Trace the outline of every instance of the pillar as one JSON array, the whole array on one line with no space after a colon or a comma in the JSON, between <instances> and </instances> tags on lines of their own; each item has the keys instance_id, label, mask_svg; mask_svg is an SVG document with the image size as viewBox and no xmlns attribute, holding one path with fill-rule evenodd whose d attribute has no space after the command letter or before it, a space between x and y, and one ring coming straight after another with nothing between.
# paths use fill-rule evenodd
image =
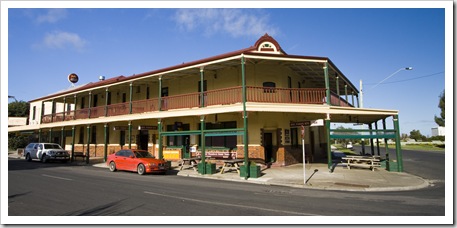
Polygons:
<instances>
[{"instance_id":1,"label":"pillar","mask_svg":"<svg viewBox=\"0 0 457 228\"><path fill-rule=\"evenodd\" d=\"M163 159L163 147L162 143L163 145L162 138L162 120L160 119L158 119L158 151L159 149L158 154L159 159ZM159 101L159 105L160 107L160 103Z\"/></svg>"},{"instance_id":2,"label":"pillar","mask_svg":"<svg viewBox=\"0 0 457 228\"><path fill-rule=\"evenodd\" d=\"M109 93L109 89L108 86L105 90L105 115L103 116L107 117L108 115L108 105L109 99L108 101Z\"/></svg>"},{"instance_id":3,"label":"pillar","mask_svg":"<svg viewBox=\"0 0 457 228\"><path fill-rule=\"evenodd\" d=\"M202 115L200 118L200 123L201 147L201 161L202 165L199 167L202 167L203 170L199 170L200 175L201 174L205 174L207 173L206 170L206 151L205 132L204 134L205 128L205 116Z\"/></svg>"},{"instance_id":4,"label":"pillar","mask_svg":"<svg viewBox=\"0 0 457 228\"><path fill-rule=\"evenodd\" d=\"M250 167L249 160L249 150L248 145L249 147L248 138L248 117L246 109L246 86L245 65L245 60L244 55L242 55L241 60L241 66L242 86L242 92L243 114L243 129L244 135L243 133L244 153L244 159L245 175L246 173L245 179L248 179L250 176L250 172L249 165Z\"/></svg>"},{"instance_id":5,"label":"pillar","mask_svg":"<svg viewBox=\"0 0 457 228\"><path fill-rule=\"evenodd\" d=\"M91 139L90 131L91 133L90 129L91 131L90 125L87 125L86 131L87 133L87 142L86 157L86 161L87 165L89 163L90 149L90 137Z\"/></svg>"},{"instance_id":6,"label":"pillar","mask_svg":"<svg viewBox=\"0 0 457 228\"><path fill-rule=\"evenodd\" d=\"M326 100L327 105L331 105L330 98L330 87L329 82L328 67L328 63L326 62L325 61L323 69L324 71L325 82L326 92Z\"/></svg>"},{"instance_id":7,"label":"pillar","mask_svg":"<svg viewBox=\"0 0 457 228\"><path fill-rule=\"evenodd\" d=\"M75 139L75 126L72 126L72 137L71 152L71 161L75 160L74 159L74 155Z\"/></svg>"},{"instance_id":8,"label":"pillar","mask_svg":"<svg viewBox=\"0 0 457 228\"><path fill-rule=\"evenodd\" d=\"M132 99L133 93L133 82L130 82L130 87L129 91L130 89L129 104L129 114L132 114L132 108L133 108L132 104L133 98ZM129 147L130 149L130 145L129 143Z\"/></svg>"},{"instance_id":9,"label":"pillar","mask_svg":"<svg viewBox=\"0 0 457 228\"><path fill-rule=\"evenodd\" d=\"M336 87L338 99L338 105L341 106L340 92L339 89L339 78L337 74L336 77Z\"/></svg>"},{"instance_id":10,"label":"pillar","mask_svg":"<svg viewBox=\"0 0 457 228\"><path fill-rule=\"evenodd\" d=\"M327 148L328 166L329 172L332 172L332 168L331 170L332 164L331 146L330 133L330 115L328 114L327 113L327 117L324 122L325 122L326 135L327 143Z\"/></svg>"},{"instance_id":11,"label":"pillar","mask_svg":"<svg viewBox=\"0 0 457 228\"><path fill-rule=\"evenodd\" d=\"M203 82L204 78L204 67L201 67L200 70L200 107L205 107L204 100L204 80Z\"/></svg>"},{"instance_id":12,"label":"pillar","mask_svg":"<svg viewBox=\"0 0 457 228\"><path fill-rule=\"evenodd\" d=\"M129 132L128 137L129 149L131 149L132 135L132 124L130 120L128 123L128 130Z\"/></svg>"},{"instance_id":13,"label":"pillar","mask_svg":"<svg viewBox=\"0 0 457 228\"><path fill-rule=\"evenodd\" d=\"M107 160L108 143L108 136L109 126L106 122L104 125L104 162L108 161Z\"/></svg>"},{"instance_id":14,"label":"pillar","mask_svg":"<svg viewBox=\"0 0 457 228\"><path fill-rule=\"evenodd\" d=\"M398 172L403 172L403 167L402 156L400 139L400 135L399 120L398 115L394 115L393 117L393 121L395 133L396 134L395 138L396 150L397 162L398 168Z\"/></svg>"},{"instance_id":15,"label":"pillar","mask_svg":"<svg viewBox=\"0 0 457 228\"><path fill-rule=\"evenodd\" d=\"M158 86L159 84L158 88L159 86L158 91L158 111L161 111L162 101L162 75L159 76ZM160 120L159 118L159 122L160 124ZM160 138L159 136L159 140L160 142Z\"/></svg>"}]
</instances>

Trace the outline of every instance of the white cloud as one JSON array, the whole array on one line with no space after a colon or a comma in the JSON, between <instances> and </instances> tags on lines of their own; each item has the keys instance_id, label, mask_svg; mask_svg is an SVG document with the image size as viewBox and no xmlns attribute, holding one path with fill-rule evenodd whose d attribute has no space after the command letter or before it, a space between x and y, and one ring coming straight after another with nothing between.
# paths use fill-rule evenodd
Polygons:
<instances>
[{"instance_id":1,"label":"white cloud","mask_svg":"<svg viewBox=\"0 0 457 228\"><path fill-rule=\"evenodd\" d=\"M217 33L221 33L228 34L234 37L251 36L260 36L266 33L273 35L277 34L277 29L270 23L268 16L264 11L260 10L234 9L178 9L174 18L177 24L180 28L188 31L203 30L206 35L211 35Z\"/></svg>"},{"instance_id":2,"label":"white cloud","mask_svg":"<svg viewBox=\"0 0 457 228\"><path fill-rule=\"evenodd\" d=\"M46 14L38 15L36 18L36 22L39 23L43 23L47 22L50 23L54 23L66 17L67 15L67 10L65 9L49 9Z\"/></svg>"},{"instance_id":3,"label":"white cloud","mask_svg":"<svg viewBox=\"0 0 457 228\"><path fill-rule=\"evenodd\" d=\"M55 31L56 32L48 33L46 34L42 42L43 46L48 48L63 49L68 48L68 47L76 49L78 51L82 51L84 48L87 42L81 38L78 34L74 33L67 32Z\"/></svg>"}]
</instances>

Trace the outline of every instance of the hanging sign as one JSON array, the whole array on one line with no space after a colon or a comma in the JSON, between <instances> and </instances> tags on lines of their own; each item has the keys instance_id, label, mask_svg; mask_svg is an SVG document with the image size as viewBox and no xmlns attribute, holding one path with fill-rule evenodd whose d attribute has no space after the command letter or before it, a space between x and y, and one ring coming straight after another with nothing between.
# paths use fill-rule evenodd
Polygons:
<instances>
[{"instance_id":1,"label":"hanging sign","mask_svg":"<svg viewBox=\"0 0 457 228\"><path fill-rule=\"evenodd\" d=\"M138 128L138 130L157 130L158 128L157 126L145 125L139 125Z\"/></svg>"},{"instance_id":2,"label":"hanging sign","mask_svg":"<svg viewBox=\"0 0 457 228\"><path fill-rule=\"evenodd\" d=\"M117 131L115 130L122 130L120 131L125 130L123 131L127 130L128 130L128 126L114 126L113 130Z\"/></svg>"},{"instance_id":3,"label":"hanging sign","mask_svg":"<svg viewBox=\"0 0 457 228\"><path fill-rule=\"evenodd\" d=\"M307 121L293 122L291 120L290 125L290 127L296 127L305 126L309 126L311 125L311 121Z\"/></svg>"}]
</instances>

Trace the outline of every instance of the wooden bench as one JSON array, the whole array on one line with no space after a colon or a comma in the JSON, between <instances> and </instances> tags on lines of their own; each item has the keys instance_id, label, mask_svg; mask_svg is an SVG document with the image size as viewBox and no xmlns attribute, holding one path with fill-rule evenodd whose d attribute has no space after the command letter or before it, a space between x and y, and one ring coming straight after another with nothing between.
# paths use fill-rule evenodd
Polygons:
<instances>
[{"instance_id":1,"label":"wooden bench","mask_svg":"<svg viewBox=\"0 0 457 228\"><path fill-rule=\"evenodd\" d=\"M75 152L74 151L73 156L75 159L75 161L77 157L82 157L83 159L83 161L86 157L86 155L82 152Z\"/></svg>"},{"instance_id":2,"label":"wooden bench","mask_svg":"<svg viewBox=\"0 0 457 228\"><path fill-rule=\"evenodd\" d=\"M380 158L379 156L347 156L341 158L346 162L342 162L348 167L346 168L350 169L353 167L368 168L374 171L374 169L381 167Z\"/></svg>"}]
</instances>

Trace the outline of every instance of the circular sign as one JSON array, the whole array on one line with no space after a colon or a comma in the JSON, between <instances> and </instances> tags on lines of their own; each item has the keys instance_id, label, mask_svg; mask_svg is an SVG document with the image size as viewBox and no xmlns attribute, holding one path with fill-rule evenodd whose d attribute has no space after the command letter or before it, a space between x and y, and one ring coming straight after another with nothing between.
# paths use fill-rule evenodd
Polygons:
<instances>
[{"instance_id":1,"label":"circular sign","mask_svg":"<svg viewBox=\"0 0 457 228\"><path fill-rule=\"evenodd\" d=\"M77 75L74 73L72 73L68 75L68 80L72 83L77 83L79 79Z\"/></svg>"}]
</instances>

